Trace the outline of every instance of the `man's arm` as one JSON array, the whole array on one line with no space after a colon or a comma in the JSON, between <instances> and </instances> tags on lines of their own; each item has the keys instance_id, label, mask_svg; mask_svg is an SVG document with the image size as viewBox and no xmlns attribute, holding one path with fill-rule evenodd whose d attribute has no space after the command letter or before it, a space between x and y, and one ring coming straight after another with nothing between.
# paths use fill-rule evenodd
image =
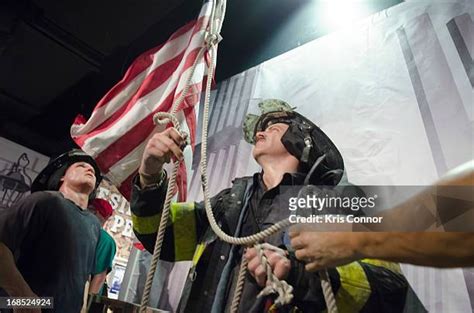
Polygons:
<instances>
[{"instance_id":1,"label":"man's arm","mask_svg":"<svg viewBox=\"0 0 474 313\"><path fill-rule=\"evenodd\" d=\"M409 263L418 265L438 267L470 267L474 265L474 233L451 233L437 232L411 233L384 233L360 233L353 242L355 246L354 250L359 255L365 258L374 258L398 262Z\"/></svg>"},{"instance_id":2,"label":"man's arm","mask_svg":"<svg viewBox=\"0 0 474 313\"><path fill-rule=\"evenodd\" d=\"M116 245L114 239L103 229L101 229L99 239L96 250L95 261L95 268L92 279L90 283L89 289L89 293L95 294L99 294L106 280L107 274L111 271L112 267L113 260L115 256L116 250Z\"/></svg>"},{"instance_id":3,"label":"man's arm","mask_svg":"<svg viewBox=\"0 0 474 313\"><path fill-rule=\"evenodd\" d=\"M320 232L317 228L305 227L293 227L290 232L292 247L296 250L296 257L307 263L306 269L312 271L348 263L366 257L421 265L443 267L461 267L474 265L474 231L473 211L474 197L474 160L453 170L435 185L384 214L384 223L376 227L379 232L341 232L336 229L334 232ZM437 230L451 226L456 217L458 221L456 230L464 232L421 232L433 225L438 225ZM386 232L394 228L405 230L412 232ZM355 227L355 231L363 231L362 227Z\"/></svg>"},{"instance_id":4,"label":"man's arm","mask_svg":"<svg viewBox=\"0 0 474 313\"><path fill-rule=\"evenodd\" d=\"M107 272L106 270L102 272L94 275L90 283L89 288L89 293L94 294L98 294L103 286L105 282L107 276Z\"/></svg>"},{"instance_id":5,"label":"man's arm","mask_svg":"<svg viewBox=\"0 0 474 313\"><path fill-rule=\"evenodd\" d=\"M185 141L176 129L170 127L164 131L153 135L147 143L142 157L138 175L134 180L132 187L132 194L130 204L132 215L134 233L140 241L149 252L153 252L156 240L156 234L158 230L167 188L167 180L163 173L163 165L169 162L172 158L183 159L181 148ZM162 258L170 261L174 261L173 241L173 232L171 228L167 226L167 232L164 238Z\"/></svg>"},{"instance_id":6,"label":"man's arm","mask_svg":"<svg viewBox=\"0 0 474 313\"><path fill-rule=\"evenodd\" d=\"M18 270L15 263L13 255L8 247L0 241L0 288L4 289L10 296L17 297L36 297L36 296L31 289L21 274Z\"/></svg>"},{"instance_id":7,"label":"man's arm","mask_svg":"<svg viewBox=\"0 0 474 313\"><path fill-rule=\"evenodd\" d=\"M306 270L314 271L346 264L361 259L370 258L428 266L441 267L465 267L474 266L474 233L454 233L432 232L421 233L383 232L361 232L357 233L337 232L292 232L292 245L296 250L295 256L306 263Z\"/></svg>"},{"instance_id":8,"label":"man's arm","mask_svg":"<svg viewBox=\"0 0 474 313\"><path fill-rule=\"evenodd\" d=\"M430 231L451 231L474 232L474 161L470 161L453 169L437 182L416 195L397 206L389 210L384 210L376 215L383 217L382 223L362 226L353 229L357 231L371 230L376 231L409 231L413 232Z\"/></svg>"},{"instance_id":9,"label":"man's arm","mask_svg":"<svg viewBox=\"0 0 474 313\"><path fill-rule=\"evenodd\" d=\"M38 297L31 289L17 268L14 259L13 255L8 247L0 241L0 288L5 290L9 296L14 297ZM41 313L41 309L17 309L14 313Z\"/></svg>"},{"instance_id":10,"label":"man's arm","mask_svg":"<svg viewBox=\"0 0 474 313\"><path fill-rule=\"evenodd\" d=\"M172 261L188 260L192 259L198 241L209 226L203 203L187 202L176 203L172 201L170 209L170 222L167 226L160 258L168 261ZM165 180L160 184L152 185L142 189L135 183L133 187L130 205L132 213L133 228L136 236L148 251L152 253L154 249L162 211L167 188L167 180L165 174ZM211 204L217 220L222 212L216 212L216 208L223 208L223 204L219 204L225 196L230 193L230 189L225 189L211 199Z\"/></svg>"},{"instance_id":11,"label":"man's arm","mask_svg":"<svg viewBox=\"0 0 474 313\"><path fill-rule=\"evenodd\" d=\"M21 250L25 234L34 230L29 229L36 207L47 195L39 192L30 195L22 200L14 206L3 212L0 216L0 288L4 289L10 296L28 296L35 297L35 295L17 267L14 255L14 253Z\"/></svg>"},{"instance_id":12,"label":"man's arm","mask_svg":"<svg viewBox=\"0 0 474 313\"><path fill-rule=\"evenodd\" d=\"M167 179L160 185L150 186L140 190L135 183L132 192L132 196L130 204L132 215L133 229L137 238L143 245L148 252L153 253L160 221L167 188ZM191 259L196 246L198 234L196 228L196 222L194 206L194 202L189 203L171 203L170 212L170 221L167 225L163 239L160 258L164 260L172 262Z\"/></svg>"},{"instance_id":13,"label":"man's arm","mask_svg":"<svg viewBox=\"0 0 474 313\"><path fill-rule=\"evenodd\" d=\"M181 148L185 141L175 128L170 128L162 132L156 134L148 141L143 155L138 175L134 180L130 204L132 213L133 226L135 234L149 252L153 252L155 244L168 184L167 178L163 171L163 164L169 162L172 158L183 159ZM188 260L192 258L198 239L208 227L207 217L202 203L186 202L188 203L171 203L170 212L170 222L167 226L161 255L162 259L171 261ZM229 189L225 189L211 199L212 207L218 207L216 203L222 199Z\"/></svg>"}]
</instances>

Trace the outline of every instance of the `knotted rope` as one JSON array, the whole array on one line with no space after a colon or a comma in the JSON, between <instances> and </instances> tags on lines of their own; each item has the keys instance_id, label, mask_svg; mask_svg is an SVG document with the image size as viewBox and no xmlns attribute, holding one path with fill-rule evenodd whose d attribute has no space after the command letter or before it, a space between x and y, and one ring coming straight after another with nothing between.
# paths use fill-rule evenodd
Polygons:
<instances>
[{"instance_id":1,"label":"knotted rope","mask_svg":"<svg viewBox=\"0 0 474 313\"><path fill-rule=\"evenodd\" d=\"M263 261L262 264L266 269L267 278L268 276L266 287L259 293L257 297L267 296L273 293L277 293L279 295L275 301L275 305L283 305L291 302L293 297L292 290L293 292L293 287L283 280L283 281L278 280L273 274L272 268L268 266L268 262L266 257L264 253L264 249L270 250L276 252L282 257L286 257L285 251L277 247L271 245L267 243L261 244L255 244L254 246L260 259Z\"/></svg>"},{"instance_id":2,"label":"knotted rope","mask_svg":"<svg viewBox=\"0 0 474 313\"><path fill-rule=\"evenodd\" d=\"M180 129L179 122L176 117L176 113L179 106L184 99L189 89L191 79L198 62L207 49L210 59L207 74L207 82L205 92L202 132L201 160L200 165L205 208L206 214L212 229L220 239L228 243L247 246L254 245L267 275L267 285L258 296L264 296L276 292L278 296L276 302L277 306L289 303L293 297L292 293L293 287L283 280L279 280L273 273L273 271L264 254L264 248L284 253L282 250L268 244L257 244L265 238L282 230L291 224L288 219L283 220L259 233L245 237L232 237L222 231L216 221L211 207L207 176L207 147L209 112L210 94L218 43L222 39L220 35L226 4L226 0L217 0L213 5L211 14L209 30L205 37L207 46L201 49L192 67L184 88L180 96L174 103L170 112L160 112L155 114L154 122L161 125L171 123L183 135ZM158 231L150 268L147 277L141 303L140 312L144 313L149 302L149 297L154 275L161 252L163 239L169 218L169 210L175 187L177 171L179 164L179 160L175 160L173 165L173 169L170 178ZM248 262L243 258L240 268L236 289L231 308L231 312L237 312L245 278L245 272ZM324 294L329 313L338 313L328 276L321 275L321 282L323 286ZM335 304L330 306L329 302Z\"/></svg>"}]
</instances>

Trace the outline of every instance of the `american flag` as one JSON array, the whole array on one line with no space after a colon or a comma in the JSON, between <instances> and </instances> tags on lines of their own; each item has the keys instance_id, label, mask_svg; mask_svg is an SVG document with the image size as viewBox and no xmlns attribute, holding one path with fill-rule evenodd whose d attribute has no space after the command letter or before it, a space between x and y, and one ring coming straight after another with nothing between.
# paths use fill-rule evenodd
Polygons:
<instances>
[{"instance_id":1,"label":"american flag","mask_svg":"<svg viewBox=\"0 0 474 313\"><path fill-rule=\"evenodd\" d=\"M200 51L205 45L205 32L208 27L212 8L212 1L207 1L203 6L198 18L177 30L165 43L142 54L132 63L122 80L113 87L98 103L87 121L83 116L78 115L71 128L71 135L74 141L87 153L94 157L102 171L119 189L125 197L129 198L131 187L131 181L138 169L141 157L148 138L166 127L154 125L152 118L156 112L168 112L177 98L181 95L187 79L191 73L191 69ZM182 129L189 132L192 150L194 150L196 122L196 113L194 107L199 102L201 91L205 83L204 77L208 64L203 56L198 62L191 80L191 86L185 99L177 110ZM186 199L186 167L182 162L178 171L177 183L179 200Z\"/></svg>"}]
</instances>

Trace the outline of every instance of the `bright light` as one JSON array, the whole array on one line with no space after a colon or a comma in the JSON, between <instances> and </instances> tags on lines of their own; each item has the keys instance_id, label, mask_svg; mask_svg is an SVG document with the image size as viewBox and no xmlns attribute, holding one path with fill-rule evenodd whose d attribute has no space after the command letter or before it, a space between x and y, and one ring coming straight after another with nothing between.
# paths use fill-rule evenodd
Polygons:
<instances>
[{"instance_id":1,"label":"bright light","mask_svg":"<svg viewBox=\"0 0 474 313\"><path fill-rule=\"evenodd\" d=\"M365 1L349 0L325 0L320 2L321 4L320 8L323 12L318 12L318 15L321 19L322 24L326 28L331 31L345 27L351 25L355 20L359 19L364 16L367 11L367 5Z\"/></svg>"}]
</instances>

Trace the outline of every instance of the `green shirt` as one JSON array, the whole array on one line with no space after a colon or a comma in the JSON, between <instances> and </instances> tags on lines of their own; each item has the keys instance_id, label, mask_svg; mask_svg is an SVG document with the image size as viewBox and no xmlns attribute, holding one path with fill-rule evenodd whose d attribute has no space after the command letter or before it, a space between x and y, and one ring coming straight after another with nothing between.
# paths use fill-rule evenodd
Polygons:
<instances>
[{"instance_id":1,"label":"green shirt","mask_svg":"<svg viewBox=\"0 0 474 313\"><path fill-rule=\"evenodd\" d=\"M96 251L96 261L94 274L98 274L105 271L110 272L112 268L112 262L114 258L116 251L116 245L114 240L105 230L101 229L100 234L99 240Z\"/></svg>"}]
</instances>

